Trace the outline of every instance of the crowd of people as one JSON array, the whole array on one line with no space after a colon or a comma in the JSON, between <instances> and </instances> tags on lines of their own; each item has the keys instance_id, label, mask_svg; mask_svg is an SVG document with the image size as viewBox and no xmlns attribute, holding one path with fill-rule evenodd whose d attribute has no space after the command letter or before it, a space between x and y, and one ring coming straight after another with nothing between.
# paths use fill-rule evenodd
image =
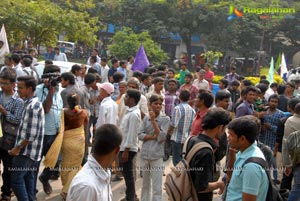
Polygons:
<instances>
[{"instance_id":1,"label":"crowd of people","mask_svg":"<svg viewBox=\"0 0 300 201\"><path fill-rule=\"evenodd\" d=\"M37 180L42 183L44 192L49 195L53 192L49 181L61 177L62 189L61 195L64 200L112 200L111 182L125 180L126 188L124 200L162 201L164 162L172 156L172 162L175 167L182 159L182 148L189 136L193 136L187 143L187 152L199 142L207 142L212 149L202 149L193 156L189 164L191 178L199 200L213 200L213 190L219 190L225 200L266 200L269 183L267 173L260 168L259 164L251 163L244 164L249 157L258 157L268 161L272 173L272 178L283 189L291 189L289 200L299 200L300 164L298 158L287 150L286 138L294 131L299 131L300 106L299 91L300 80L292 80L284 84L270 83L262 76L260 82L254 86L250 81L237 74L235 65L231 67L231 71L220 80L218 92L212 93L214 73L208 64L197 68L196 72L191 73L184 62L181 66L178 79L175 79L176 72L165 63L157 67L151 66L143 72L132 72L131 68L135 58L131 56L126 60L99 58L96 48L88 60L89 69L86 65L74 65L70 72L60 73L60 68L52 64L51 60L68 61L57 48L54 53L49 49L46 65L41 80L34 69L32 56L20 56L16 54L6 58L0 74L0 101L1 123L3 134L1 138L0 157L4 167L2 175L1 201L11 200L12 193L21 201L35 200ZM136 192L135 182L138 173L143 177L142 190L140 198ZM269 161L260 147L260 142L269 148L276 160ZM44 157L45 167L39 176L39 166ZM220 161L226 156L225 167L221 167ZM140 165L136 161L136 156L140 157ZM226 176L221 177L223 169Z\"/></svg>"}]
</instances>

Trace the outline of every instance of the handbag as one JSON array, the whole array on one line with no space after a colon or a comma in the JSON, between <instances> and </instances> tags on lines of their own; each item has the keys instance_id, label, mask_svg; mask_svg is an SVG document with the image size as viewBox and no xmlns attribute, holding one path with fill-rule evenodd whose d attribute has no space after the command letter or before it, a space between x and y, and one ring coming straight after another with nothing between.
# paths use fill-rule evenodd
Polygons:
<instances>
[{"instance_id":1,"label":"handbag","mask_svg":"<svg viewBox=\"0 0 300 201\"><path fill-rule=\"evenodd\" d=\"M14 124L6 120L6 118L2 118L2 125L3 135L8 134L15 136L17 136L17 133L19 128L19 124Z\"/></svg>"}]
</instances>

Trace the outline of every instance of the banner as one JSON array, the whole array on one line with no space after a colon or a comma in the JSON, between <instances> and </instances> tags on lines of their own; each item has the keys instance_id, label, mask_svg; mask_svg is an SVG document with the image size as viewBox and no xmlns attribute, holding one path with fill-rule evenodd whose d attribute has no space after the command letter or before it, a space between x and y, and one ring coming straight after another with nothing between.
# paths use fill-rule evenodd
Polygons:
<instances>
[{"instance_id":1,"label":"banner","mask_svg":"<svg viewBox=\"0 0 300 201\"><path fill-rule=\"evenodd\" d=\"M144 72L144 71L150 64L145 51L143 45L141 44L139 49L135 57L135 61L132 66L132 71L139 71Z\"/></svg>"}]
</instances>

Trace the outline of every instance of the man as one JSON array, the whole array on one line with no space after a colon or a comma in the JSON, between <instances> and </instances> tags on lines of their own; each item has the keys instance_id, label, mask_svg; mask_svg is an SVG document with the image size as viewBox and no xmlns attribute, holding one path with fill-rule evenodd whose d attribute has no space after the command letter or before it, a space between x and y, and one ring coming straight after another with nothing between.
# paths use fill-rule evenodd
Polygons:
<instances>
[{"instance_id":1,"label":"man","mask_svg":"<svg viewBox=\"0 0 300 201\"><path fill-rule=\"evenodd\" d=\"M190 95L188 102L190 106L194 107L194 103L196 98L197 98L198 94L198 89L194 84L193 86L192 81L193 77L191 73L185 75L185 83L180 87L180 91L185 90L189 91Z\"/></svg>"},{"instance_id":2,"label":"man","mask_svg":"<svg viewBox=\"0 0 300 201\"><path fill-rule=\"evenodd\" d=\"M82 84L81 81L82 67L80 65L76 64L75 63L72 67L70 72L73 74L75 81L75 85L77 88L81 88Z\"/></svg>"},{"instance_id":3,"label":"man","mask_svg":"<svg viewBox=\"0 0 300 201\"><path fill-rule=\"evenodd\" d=\"M60 127L60 122L61 112L63 108L63 103L62 99L60 95L60 89L58 83L55 83L53 80L54 77L50 77L42 81L44 82L36 87L35 95L43 105L43 107L45 114L45 122L47 122L45 125L45 131L42 152L42 156L45 156L50 148L55 139ZM52 188L49 182L50 179L54 174L58 179L59 175L59 170L54 171L49 168L45 168L39 177L40 182L42 183L44 192L48 195L52 193ZM56 73L58 77L60 74L60 68L54 65L50 65L44 69L43 75L47 75L49 73ZM57 169L59 166L59 161L56 165Z\"/></svg>"},{"instance_id":4,"label":"man","mask_svg":"<svg viewBox=\"0 0 300 201\"><path fill-rule=\"evenodd\" d=\"M231 85L234 80L238 80L239 76L236 72L236 66L231 66L230 70L231 72L225 75L224 78L224 79L228 80L228 83L230 87Z\"/></svg>"},{"instance_id":5,"label":"man","mask_svg":"<svg viewBox=\"0 0 300 201\"><path fill-rule=\"evenodd\" d=\"M3 162L4 170L2 174L2 178L3 184L1 188L2 193L1 196L3 200L10 200L11 196L11 171L9 171L12 166L12 161L13 157L8 154L8 150L14 147L19 126L24 108L24 103L22 99L18 95L16 91L15 93L16 75L15 70L11 69L5 69L0 75L0 84L1 88L0 95L0 101L1 123L3 135L0 139L1 139L0 144L0 160Z\"/></svg>"},{"instance_id":6,"label":"man","mask_svg":"<svg viewBox=\"0 0 300 201\"><path fill-rule=\"evenodd\" d=\"M278 95L274 94L270 96L268 102L269 107L264 117L263 122L261 134L260 133L259 139L261 142L267 145L272 149L270 150L274 150L276 139L277 127L280 120L282 118L285 116L283 112L277 109L278 103L278 99L279 101Z\"/></svg>"},{"instance_id":7,"label":"man","mask_svg":"<svg viewBox=\"0 0 300 201\"><path fill-rule=\"evenodd\" d=\"M64 108L67 107L67 96L72 93L75 93L79 95L80 99L80 105L82 106L83 101L82 100L82 94L78 87L76 87L75 83L75 79L74 75L70 72L66 72L61 74L61 86L65 89L61 91L61 95L63 102L63 106Z\"/></svg>"},{"instance_id":8,"label":"man","mask_svg":"<svg viewBox=\"0 0 300 201\"><path fill-rule=\"evenodd\" d=\"M87 63L87 65L92 65L91 61L91 57L96 57L96 63L99 63L100 65L101 59L99 56L99 51L97 49L93 49L92 51L92 55L88 58Z\"/></svg>"},{"instance_id":9,"label":"man","mask_svg":"<svg viewBox=\"0 0 300 201\"><path fill-rule=\"evenodd\" d=\"M93 152L86 163L73 179L68 192L67 201L81 201L85 200L94 201L98 201L102 200L108 201L112 201L112 192L110 184L111 177L111 173L109 169L112 163L118 154L120 149L120 145L122 141L122 134L120 130L114 125L110 124L104 124L96 130L96 133L93 144Z\"/></svg>"},{"instance_id":10,"label":"man","mask_svg":"<svg viewBox=\"0 0 300 201\"><path fill-rule=\"evenodd\" d=\"M276 160L278 168L282 168L283 167L282 156L282 142L284 134L285 124L286 120L291 116L294 115L295 110L295 106L300 102L300 99L298 98L293 98L289 100L288 104L287 109L290 114L291 115L281 118L279 121L277 129L277 133L275 147L273 153L273 154L276 158ZM282 181L281 179L280 189L287 189L291 190L291 187L293 176L291 173L289 176L287 176L280 171L279 174L279 180L281 178L280 176L282 175Z\"/></svg>"},{"instance_id":11,"label":"man","mask_svg":"<svg viewBox=\"0 0 300 201\"><path fill-rule=\"evenodd\" d=\"M160 77L155 77L157 78L154 78L152 82L153 86L153 91L146 94L147 100L149 100L152 95L155 94L160 95L163 99L163 106L161 110L161 114L164 115L165 115L165 96L163 91L164 85L164 79Z\"/></svg>"},{"instance_id":12,"label":"man","mask_svg":"<svg viewBox=\"0 0 300 201\"><path fill-rule=\"evenodd\" d=\"M118 120L117 116L118 110L118 106L114 100L112 100L111 95L114 91L114 86L110 83L104 83L99 85L100 91L100 93L99 98L101 102L99 108L98 121L97 119L96 128L97 128L103 125L104 124L112 124L117 125Z\"/></svg>"},{"instance_id":13,"label":"man","mask_svg":"<svg viewBox=\"0 0 300 201\"><path fill-rule=\"evenodd\" d=\"M129 56L127 59L127 65L126 70L127 68L127 73L128 77L127 75L128 81L133 75L132 66L135 60L134 56Z\"/></svg>"},{"instance_id":14,"label":"man","mask_svg":"<svg viewBox=\"0 0 300 201\"><path fill-rule=\"evenodd\" d=\"M288 137L292 132L300 130L300 103L298 103L295 107L295 112L292 116L287 119L284 128L284 134L282 143L282 147L283 165L285 168L285 175L289 177L292 173L294 177L294 185L291 192L294 199L295 197L299 198L299 193L300 189L299 188L299 184L300 164L298 161L299 157L297 160L296 154L292 156L289 155L288 149L286 141Z\"/></svg>"},{"instance_id":15,"label":"man","mask_svg":"<svg viewBox=\"0 0 300 201\"><path fill-rule=\"evenodd\" d=\"M243 165L246 160L251 157L258 157L264 159L265 158L262 152L257 146L255 140L257 136L258 132L258 125L253 119L246 116L235 119L228 124L228 140L231 148L239 151L236 155L236 160L234 164L233 173L228 187L226 201L236 201L241 200L245 201L260 200L266 200L269 184L269 180L267 175L260 165L252 162L248 163L242 168Z\"/></svg>"},{"instance_id":16,"label":"man","mask_svg":"<svg viewBox=\"0 0 300 201\"><path fill-rule=\"evenodd\" d=\"M53 52L53 47L52 46L48 46L47 49L47 51L44 55L44 60L54 60L55 52L54 50Z\"/></svg>"},{"instance_id":17,"label":"man","mask_svg":"<svg viewBox=\"0 0 300 201\"><path fill-rule=\"evenodd\" d=\"M16 72L17 78L23 75L24 75L23 68L22 69L22 64L20 63L21 59L19 55L15 54L13 54L12 57L12 62L14 67L12 68L14 68Z\"/></svg>"},{"instance_id":18,"label":"man","mask_svg":"<svg viewBox=\"0 0 300 201\"><path fill-rule=\"evenodd\" d=\"M17 88L18 86L18 92L20 97L25 100L25 109L22 115L21 121L16 140L15 147L11 149L8 153L12 156L14 156L12 162L12 169L15 169L17 171L12 171L11 179L12 183L11 184L13 191L19 201L20 200L24 201L28 200L32 201L35 200L36 180L36 171L37 163L41 160L42 154L42 150L44 135L44 131L45 119L43 106L41 102L34 96L34 92L36 87L36 82L33 76L22 76L18 78Z\"/></svg>"},{"instance_id":19,"label":"man","mask_svg":"<svg viewBox=\"0 0 300 201\"><path fill-rule=\"evenodd\" d=\"M55 47L54 49L55 53L54 59L52 60L57 61L61 61L68 62L67 58L65 53L61 53L60 50L60 48L59 47Z\"/></svg>"},{"instance_id":20,"label":"man","mask_svg":"<svg viewBox=\"0 0 300 201\"><path fill-rule=\"evenodd\" d=\"M185 82L185 76L190 73L188 69L187 68L187 64L186 63L182 63L180 73L179 72L180 76L179 78L180 84L181 85L183 85Z\"/></svg>"},{"instance_id":21,"label":"man","mask_svg":"<svg viewBox=\"0 0 300 201\"><path fill-rule=\"evenodd\" d=\"M206 72L204 76L205 80L207 80L209 83L210 88L212 91L212 83L214 76L214 72L210 70L210 64L206 63L204 66L204 69Z\"/></svg>"},{"instance_id":22,"label":"man","mask_svg":"<svg viewBox=\"0 0 300 201\"><path fill-rule=\"evenodd\" d=\"M269 97L274 94L277 94L278 83L272 83L269 88L266 92L264 96L265 98L265 100L269 100Z\"/></svg>"},{"instance_id":23,"label":"man","mask_svg":"<svg viewBox=\"0 0 300 201\"><path fill-rule=\"evenodd\" d=\"M23 67L23 71L22 76L33 76L38 83L39 79L38 75L35 70L33 70L31 66L32 62L33 61L29 58L24 58L22 59Z\"/></svg>"},{"instance_id":24,"label":"man","mask_svg":"<svg viewBox=\"0 0 300 201\"><path fill-rule=\"evenodd\" d=\"M193 108L188 104L188 101L190 96L190 92L186 90L182 90L180 93L179 98L181 103L175 107L173 112L172 115L170 125L168 129L167 134L171 136L172 151L173 161L173 165L176 166L178 162L182 159L181 155L184 142L188 137L191 129L191 125L194 118L195 112Z\"/></svg>"},{"instance_id":25,"label":"man","mask_svg":"<svg viewBox=\"0 0 300 201\"><path fill-rule=\"evenodd\" d=\"M95 56L91 56L90 59L90 64L93 69L97 70L97 72L100 76L101 74L101 67L100 63L97 62L97 57Z\"/></svg>"},{"instance_id":26,"label":"man","mask_svg":"<svg viewBox=\"0 0 300 201\"><path fill-rule=\"evenodd\" d=\"M121 62L120 60L120 65L117 70L123 74L124 76L124 81L127 81L127 68L126 70L127 65L127 61L122 60Z\"/></svg>"},{"instance_id":27,"label":"man","mask_svg":"<svg viewBox=\"0 0 300 201\"><path fill-rule=\"evenodd\" d=\"M108 82L109 82L108 77L108 72L110 68L109 67L107 64L107 60L106 58L102 58L100 63L101 65L101 83Z\"/></svg>"},{"instance_id":28,"label":"man","mask_svg":"<svg viewBox=\"0 0 300 201\"><path fill-rule=\"evenodd\" d=\"M191 131L190 135L192 136L196 136L200 133L202 132L202 121L203 119L206 115L209 109L213 103L214 98L212 93L210 91L202 90L199 94L196 101L195 102L195 109L197 109L197 111L193 120L191 127Z\"/></svg>"},{"instance_id":29,"label":"man","mask_svg":"<svg viewBox=\"0 0 300 201\"><path fill-rule=\"evenodd\" d=\"M199 150L192 158L190 162L190 168L194 171L191 171L191 177L196 191L198 195L199 200L209 201L213 201L213 190L220 188L221 190L224 188L224 184L221 180L214 182L213 179L215 159L214 158L214 152L207 148ZM220 139L224 135L225 127L231 120L229 112L228 112L221 108L212 108L208 110L207 115L203 119L202 123L203 131L197 136L192 138L188 143L187 148L187 154L197 143L204 142L208 143L212 148L212 150L217 149L218 145L216 144L215 139Z\"/></svg>"},{"instance_id":30,"label":"man","mask_svg":"<svg viewBox=\"0 0 300 201\"><path fill-rule=\"evenodd\" d=\"M113 77L112 77L114 73L118 71L119 64L119 60L117 59L112 59L112 67L109 69L108 74L108 79L110 83L113 83Z\"/></svg>"},{"instance_id":31,"label":"man","mask_svg":"<svg viewBox=\"0 0 300 201\"><path fill-rule=\"evenodd\" d=\"M236 104L238 100L240 97L240 89L239 91L240 82L237 80L233 80L235 81L232 81L230 86L228 90L229 91L231 95L232 105L231 111L233 111L236 106Z\"/></svg>"},{"instance_id":32,"label":"man","mask_svg":"<svg viewBox=\"0 0 300 201\"><path fill-rule=\"evenodd\" d=\"M150 89L152 84L151 80L151 76L147 73L143 73L141 77L141 79L140 90L143 95L145 95L150 92Z\"/></svg>"},{"instance_id":33,"label":"man","mask_svg":"<svg viewBox=\"0 0 300 201\"><path fill-rule=\"evenodd\" d=\"M255 99L256 91L255 87L251 86L248 86L245 90L245 98L241 104L236 108L236 117L239 117L247 115L253 115L254 113L254 109L253 104Z\"/></svg>"},{"instance_id":34,"label":"man","mask_svg":"<svg viewBox=\"0 0 300 201\"><path fill-rule=\"evenodd\" d=\"M124 177L126 186L126 197L122 200L129 201L138 200L135 189L134 170L133 171L134 163L134 159L138 151L138 132L140 127L141 121L141 114L140 110L138 106L138 102L140 101L141 94L138 90L134 89L128 89L125 96L124 100L125 104L128 108L123 118L121 123L120 128L123 134L123 139L120 148L119 160L120 164L120 168L122 169L122 173Z\"/></svg>"},{"instance_id":35,"label":"man","mask_svg":"<svg viewBox=\"0 0 300 201\"><path fill-rule=\"evenodd\" d=\"M198 89L199 90L201 89L206 90L210 90L209 84L208 81L207 81L204 79L205 71L204 69L198 68L197 69L197 77L199 78L193 81L193 85L195 85Z\"/></svg>"}]
</instances>

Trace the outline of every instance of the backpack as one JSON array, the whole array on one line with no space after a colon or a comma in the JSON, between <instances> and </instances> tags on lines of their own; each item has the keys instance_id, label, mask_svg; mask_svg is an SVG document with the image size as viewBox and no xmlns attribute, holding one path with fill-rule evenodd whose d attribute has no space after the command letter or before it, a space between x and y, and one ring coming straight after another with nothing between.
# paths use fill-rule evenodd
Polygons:
<instances>
[{"instance_id":1,"label":"backpack","mask_svg":"<svg viewBox=\"0 0 300 201\"><path fill-rule=\"evenodd\" d=\"M192 137L189 137L184 144L182 153L183 157L181 161L174 167L171 168L171 172L170 173L166 175L166 180L164 184L166 192L167 192L170 201L198 201L198 197L189 171L189 164L194 155L201 149L204 148L209 148L213 151L211 146L206 142L200 142L194 145L190 150L186 156L187 147L188 143Z\"/></svg>"},{"instance_id":2,"label":"backpack","mask_svg":"<svg viewBox=\"0 0 300 201\"><path fill-rule=\"evenodd\" d=\"M288 135L286 142L287 144L287 149L289 154L293 160L293 162L299 163L300 161L300 131L295 131Z\"/></svg>"},{"instance_id":3,"label":"backpack","mask_svg":"<svg viewBox=\"0 0 300 201\"><path fill-rule=\"evenodd\" d=\"M281 195L281 193L279 189L273 181L270 174L269 167L268 163L264 159L257 157L250 157L244 162L241 168L241 173L244 167L247 163L255 163L259 165L264 169L266 173L268 178L269 184L266 200L267 201L284 201L284 200Z\"/></svg>"}]
</instances>

